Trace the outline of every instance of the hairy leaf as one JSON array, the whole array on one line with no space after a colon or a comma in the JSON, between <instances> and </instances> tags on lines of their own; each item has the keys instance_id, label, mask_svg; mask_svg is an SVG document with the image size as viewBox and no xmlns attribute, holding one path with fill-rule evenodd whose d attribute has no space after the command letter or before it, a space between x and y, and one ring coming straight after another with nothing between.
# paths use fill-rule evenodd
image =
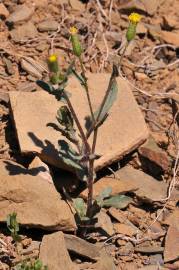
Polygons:
<instances>
[{"instance_id":1,"label":"hairy leaf","mask_svg":"<svg viewBox=\"0 0 179 270\"><path fill-rule=\"evenodd\" d=\"M120 209L126 208L128 205L128 204L132 202L132 198L125 195L118 195L114 196L110 197L112 198L106 199L103 201L103 205L101 206L106 207L114 207Z\"/></svg>"},{"instance_id":2,"label":"hairy leaf","mask_svg":"<svg viewBox=\"0 0 179 270\"><path fill-rule=\"evenodd\" d=\"M64 136L70 141L75 144L79 143L78 142L78 140L75 135L75 131L74 129L72 130L67 130L61 127L55 123L49 123L46 125L55 129L55 130L61 132L62 135Z\"/></svg>"},{"instance_id":3,"label":"hairy leaf","mask_svg":"<svg viewBox=\"0 0 179 270\"><path fill-rule=\"evenodd\" d=\"M75 169L79 170L83 170L83 168L80 163L82 156L79 155L67 142L63 140L59 140L59 142L58 142L60 147L59 156L64 163L69 166Z\"/></svg>"},{"instance_id":4,"label":"hairy leaf","mask_svg":"<svg viewBox=\"0 0 179 270\"><path fill-rule=\"evenodd\" d=\"M102 109L102 103L99 108L94 114L95 120L97 120L97 126L101 125L105 121L112 106L117 97L118 91L118 87L117 82L115 76L116 75L112 75L112 76L109 83L108 87L109 92L105 102ZM93 123L91 116L88 116L84 119L86 119L86 123L85 126L87 129L91 128L91 127Z\"/></svg>"},{"instance_id":5,"label":"hairy leaf","mask_svg":"<svg viewBox=\"0 0 179 270\"><path fill-rule=\"evenodd\" d=\"M74 124L73 118L70 111L69 110L67 106L61 106L57 112L57 118L58 122L68 130L72 130L73 128L73 122Z\"/></svg>"},{"instance_id":6,"label":"hairy leaf","mask_svg":"<svg viewBox=\"0 0 179 270\"><path fill-rule=\"evenodd\" d=\"M106 187L106 188L102 190L100 194L95 198L97 204L101 207L103 204L105 198L109 197L112 191L112 188L110 187Z\"/></svg>"},{"instance_id":7,"label":"hairy leaf","mask_svg":"<svg viewBox=\"0 0 179 270\"><path fill-rule=\"evenodd\" d=\"M80 218L81 219L85 217L86 217L86 213L87 207L83 199L81 198L75 198L77 199L73 199L73 205L76 211Z\"/></svg>"},{"instance_id":8,"label":"hairy leaf","mask_svg":"<svg viewBox=\"0 0 179 270\"><path fill-rule=\"evenodd\" d=\"M44 90L51 94L51 92L52 94L54 90L55 92L55 88L49 83L45 82L41 80L37 80L36 82L38 86L42 88Z\"/></svg>"}]
</instances>

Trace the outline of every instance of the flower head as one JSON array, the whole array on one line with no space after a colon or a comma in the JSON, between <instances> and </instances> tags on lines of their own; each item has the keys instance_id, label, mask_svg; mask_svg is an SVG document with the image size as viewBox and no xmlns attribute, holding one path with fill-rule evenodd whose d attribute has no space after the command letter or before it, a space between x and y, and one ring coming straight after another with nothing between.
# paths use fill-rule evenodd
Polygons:
<instances>
[{"instance_id":1,"label":"flower head","mask_svg":"<svg viewBox=\"0 0 179 270\"><path fill-rule=\"evenodd\" d=\"M137 13L131 13L129 16L129 20L130 22L135 24L139 23L142 17L142 16Z\"/></svg>"},{"instance_id":2,"label":"flower head","mask_svg":"<svg viewBox=\"0 0 179 270\"><path fill-rule=\"evenodd\" d=\"M53 54L48 57L48 61L51 63L55 62L59 59L56 58L58 58L56 54Z\"/></svg>"},{"instance_id":3,"label":"flower head","mask_svg":"<svg viewBox=\"0 0 179 270\"><path fill-rule=\"evenodd\" d=\"M74 35L78 33L78 29L74 26L72 27L70 27L69 31L71 35Z\"/></svg>"},{"instance_id":4,"label":"flower head","mask_svg":"<svg viewBox=\"0 0 179 270\"><path fill-rule=\"evenodd\" d=\"M49 69L50 72L57 73L59 71L58 56L55 54L51 54L48 58L47 60Z\"/></svg>"}]
</instances>

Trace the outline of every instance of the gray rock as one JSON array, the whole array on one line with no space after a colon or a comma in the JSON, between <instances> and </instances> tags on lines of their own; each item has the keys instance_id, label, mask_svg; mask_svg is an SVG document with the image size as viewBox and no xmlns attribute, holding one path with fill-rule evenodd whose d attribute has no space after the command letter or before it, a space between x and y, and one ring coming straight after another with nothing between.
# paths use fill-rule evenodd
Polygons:
<instances>
[{"instance_id":1,"label":"gray rock","mask_svg":"<svg viewBox=\"0 0 179 270\"><path fill-rule=\"evenodd\" d=\"M97 246L84 240L73 235L68 234L64 234L64 236L66 244L68 250L83 257L96 261L98 260L96 259L100 257L100 248Z\"/></svg>"},{"instance_id":2,"label":"gray rock","mask_svg":"<svg viewBox=\"0 0 179 270\"><path fill-rule=\"evenodd\" d=\"M56 31L58 28L58 22L57 22L53 20L46 20L38 24L38 30L42 32L52 31Z\"/></svg>"},{"instance_id":3,"label":"gray rock","mask_svg":"<svg viewBox=\"0 0 179 270\"><path fill-rule=\"evenodd\" d=\"M10 35L13 41L17 42L22 41L28 39L32 39L36 37L38 33L38 32L35 26L32 22L29 22L23 25L19 26L11 31L10 30Z\"/></svg>"},{"instance_id":4,"label":"gray rock","mask_svg":"<svg viewBox=\"0 0 179 270\"><path fill-rule=\"evenodd\" d=\"M29 7L27 5L23 4L24 5L17 5L17 6L14 12L10 14L8 18L7 17L7 22L12 23L17 23L27 20L31 17L34 12L34 10L33 6Z\"/></svg>"},{"instance_id":5,"label":"gray rock","mask_svg":"<svg viewBox=\"0 0 179 270\"><path fill-rule=\"evenodd\" d=\"M23 69L29 74L39 79L43 78L42 77L42 73L38 70L37 66L35 66L31 63L25 59L21 59L21 65L22 69Z\"/></svg>"}]
</instances>

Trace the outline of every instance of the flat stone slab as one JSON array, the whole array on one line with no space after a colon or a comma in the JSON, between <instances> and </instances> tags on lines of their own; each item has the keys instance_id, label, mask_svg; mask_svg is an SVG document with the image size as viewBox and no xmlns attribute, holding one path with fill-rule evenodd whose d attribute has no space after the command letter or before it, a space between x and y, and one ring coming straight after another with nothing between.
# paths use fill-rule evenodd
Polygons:
<instances>
[{"instance_id":1,"label":"flat stone slab","mask_svg":"<svg viewBox=\"0 0 179 270\"><path fill-rule=\"evenodd\" d=\"M52 128L47 126L48 123L56 122L56 113L61 104L60 102L56 101L55 97L42 90L37 92L30 93L26 92L10 92L10 102L20 148L22 153L37 152L42 160L58 167L68 169L60 160L58 156L58 140L64 140L65 138L57 131ZM117 80L119 90L117 99L110 111L107 119L103 125L99 128L96 152L100 157L99 159L95 161L95 169L98 170L111 163L118 160L142 144L148 138L148 130L144 119L131 90L125 81L118 77ZM89 115L89 108L87 102L85 91L82 87L80 83L75 77L70 77L66 90L72 93L71 100L82 125L85 126L85 116ZM88 76L89 89L94 109L95 110L99 107L109 82L110 74L93 74L89 73Z\"/></svg>"},{"instance_id":2,"label":"flat stone slab","mask_svg":"<svg viewBox=\"0 0 179 270\"><path fill-rule=\"evenodd\" d=\"M145 202L152 203L156 201L159 201L167 197L167 191L168 187L167 184L162 181L159 181L152 177L139 170L134 169L132 166L126 166L121 169L116 172L115 171L116 178L115 180L112 176L110 177L104 177L102 178L94 184L94 197L98 196L106 187L111 187L112 190L111 195L121 194L125 194L127 192L131 192L135 194L139 199L140 200ZM87 200L87 196L88 192L86 188L79 196Z\"/></svg>"},{"instance_id":3,"label":"flat stone slab","mask_svg":"<svg viewBox=\"0 0 179 270\"><path fill-rule=\"evenodd\" d=\"M17 213L17 219L20 225L30 228L41 228L45 230L52 231L60 230L69 231L73 231L76 229L76 225L75 220L70 208L66 202L62 200L60 195L55 189L54 185L42 179L41 176L38 176L38 169L33 168L29 170L14 162L4 160L0 160L0 210L1 208L0 222L6 222L8 214ZM43 167L41 167L41 168L43 172Z\"/></svg>"}]
</instances>

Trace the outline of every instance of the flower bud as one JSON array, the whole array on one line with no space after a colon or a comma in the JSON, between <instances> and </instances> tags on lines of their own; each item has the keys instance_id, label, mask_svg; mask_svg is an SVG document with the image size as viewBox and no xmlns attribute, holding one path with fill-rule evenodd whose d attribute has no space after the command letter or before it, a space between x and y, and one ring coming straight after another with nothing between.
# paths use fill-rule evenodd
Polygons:
<instances>
[{"instance_id":1,"label":"flower bud","mask_svg":"<svg viewBox=\"0 0 179 270\"><path fill-rule=\"evenodd\" d=\"M130 21L126 34L126 38L128 42L132 41L135 38L137 25L141 19L141 16L137 13L131 13L129 17L129 21Z\"/></svg>"},{"instance_id":2,"label":"flower bud","mask_svg":"<svg viewBox=\"0 0 179 270\"><path fill-rule=\"evenodd\" d=\"M83 49L82 49L78 34L77 35L78 31L77 28L73 27L70 28L70 33L71 37L70 37L72 45L74 55L77 55L75 56L80 57L83 51Z\"/></svg>"},{"instance_id":3,"label":"flower bud","mask_svg":"<svg viewBox=\"0 0 179 270\"><path fill-rule=\"evenodd\" d=\"M47 62L48 62L48 67L50 72L54 73L58 73L59 72L59 68L58 59L57 55L53 54L51 55L50 55Z\"/></svg>"}]
</instances>

